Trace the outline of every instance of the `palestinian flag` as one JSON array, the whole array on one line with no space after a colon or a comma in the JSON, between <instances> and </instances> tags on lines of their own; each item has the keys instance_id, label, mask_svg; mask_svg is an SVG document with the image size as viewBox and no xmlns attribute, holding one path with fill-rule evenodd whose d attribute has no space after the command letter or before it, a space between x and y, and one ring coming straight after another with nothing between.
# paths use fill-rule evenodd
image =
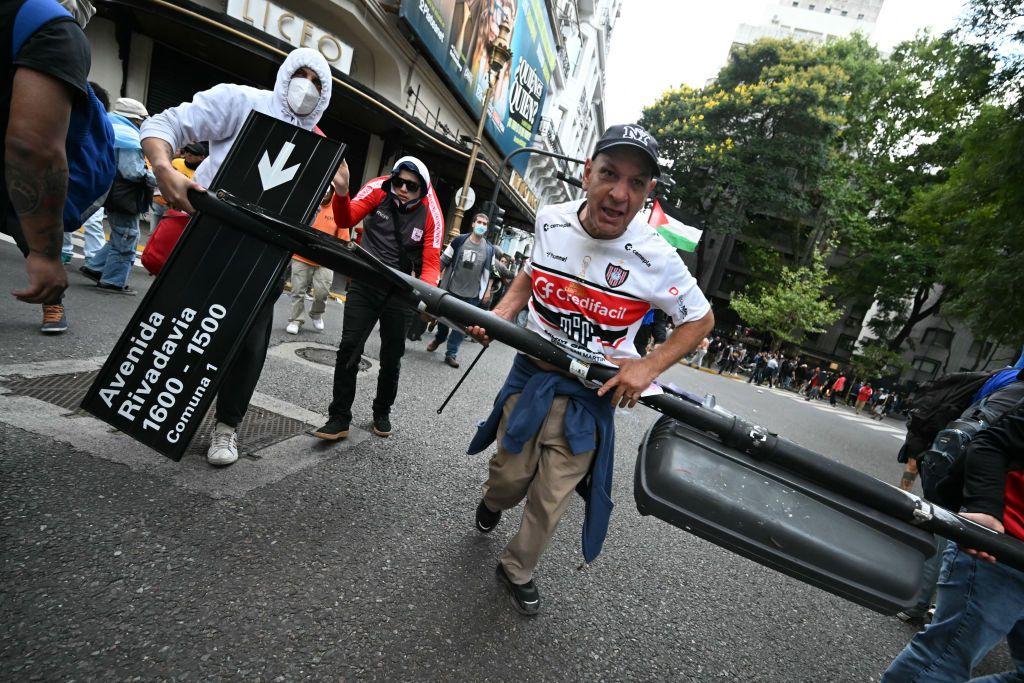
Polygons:
<instances>
[{"instance_id":1,"label":"palestinian flag","mask_svg":"<svg viewBox=\"0 0 1024 683\"><path fill-rule=\"evenodd\" d=\"M695 251L702 234L702 231L682 223L667 215L660 206L659 202L655 199L648 222L668 243L678 250L690 252Z\"/></svg>"}]
</instances>

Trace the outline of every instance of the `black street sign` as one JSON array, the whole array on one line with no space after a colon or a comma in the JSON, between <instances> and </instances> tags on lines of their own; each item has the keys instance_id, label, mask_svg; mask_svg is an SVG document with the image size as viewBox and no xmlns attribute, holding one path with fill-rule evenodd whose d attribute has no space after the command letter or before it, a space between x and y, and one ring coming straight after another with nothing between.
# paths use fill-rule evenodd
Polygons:
<instances>
[{"instance_id":1,"label":"black street sign","mask_svg":"<svg viewBox=\"0 0 1024 683\"><path fill-rule=\"evenodd\" d=\"M248 236L215 218L199 212L193 218L83 400L83 409L176 461L181 458L210 405L222 377L260 308L271 298L279 295L281 278L291 255L288 251ZM251 112L209 190L225 190L273 215L309 224L344 153L345 145L257 112Z\"/></svg>"}]
</instances>

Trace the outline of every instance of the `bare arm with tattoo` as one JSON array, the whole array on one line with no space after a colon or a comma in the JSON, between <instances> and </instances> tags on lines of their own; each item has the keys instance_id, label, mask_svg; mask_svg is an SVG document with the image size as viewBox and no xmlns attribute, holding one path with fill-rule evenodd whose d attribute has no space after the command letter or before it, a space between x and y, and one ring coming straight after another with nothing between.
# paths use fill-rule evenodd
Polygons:
<instances>
[{"instance_id":1,"label":"bare arm with tattoo","mask_svg":"<svg viewBox=\"0 0 1024 683\"><path fill-rule=\"evenodd\" d=\"M26 259L28 287L12 292L18 299L30 303L54 303L67 286L67 276L61 261L61 249L63 237L63 211L67 193L68 173L65 145L72 105L72 90L58 79L22 66L14 74L9 121L5 136L5 175L11 206L16 214L29 249Z\"/></svg>"}]
</instances>

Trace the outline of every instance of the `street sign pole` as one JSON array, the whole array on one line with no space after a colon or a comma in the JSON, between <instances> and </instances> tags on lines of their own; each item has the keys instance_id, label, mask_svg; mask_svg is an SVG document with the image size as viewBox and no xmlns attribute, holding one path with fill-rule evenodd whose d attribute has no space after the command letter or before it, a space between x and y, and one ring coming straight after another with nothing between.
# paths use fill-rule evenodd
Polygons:
<instances>
[{"instance_id":1,"label":"street sign pole","mask_svg":"<svg viewBox=\"0 0 1024 683\"><path fill-rule=\"evenodd\" d=\"M279 295L283 274L291 255L287 249L253 238L219 219L200 212L194 215L159 276L145 296L82 402L84 410L172 459L180 460L209 407L225 373L261 309ZM254 111L247 119L212 184L209 191L224 190L272 215L307 225L313 219L329 182L344 155L345 145Z\"/></svg>"}]
</instances>

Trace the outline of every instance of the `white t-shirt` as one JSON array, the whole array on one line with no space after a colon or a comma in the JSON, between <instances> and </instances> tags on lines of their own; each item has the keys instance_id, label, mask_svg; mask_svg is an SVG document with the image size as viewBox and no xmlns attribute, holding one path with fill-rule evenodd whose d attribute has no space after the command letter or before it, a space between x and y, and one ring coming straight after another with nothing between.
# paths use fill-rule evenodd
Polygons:
<instances>
[{"instance_id":1,"label":"white t-shirt","mask_svg":"<svg viewBox=\"0 0 1024 683\"><path fill-rule=\"evenodd\" d=\"M653 306L664 311L677 326L703 317L711 308L677 252L641 218L634 218L623 235L609 241L589 237L579 222L578 213L584 199L541 208L536 217L533 252L523 268L532 279L532 293L528 305L528 329L541 334L580 359L600 362L604 355L620 358L639 358L633 341L645 315Z\"/></svg>"}]
</instances>

